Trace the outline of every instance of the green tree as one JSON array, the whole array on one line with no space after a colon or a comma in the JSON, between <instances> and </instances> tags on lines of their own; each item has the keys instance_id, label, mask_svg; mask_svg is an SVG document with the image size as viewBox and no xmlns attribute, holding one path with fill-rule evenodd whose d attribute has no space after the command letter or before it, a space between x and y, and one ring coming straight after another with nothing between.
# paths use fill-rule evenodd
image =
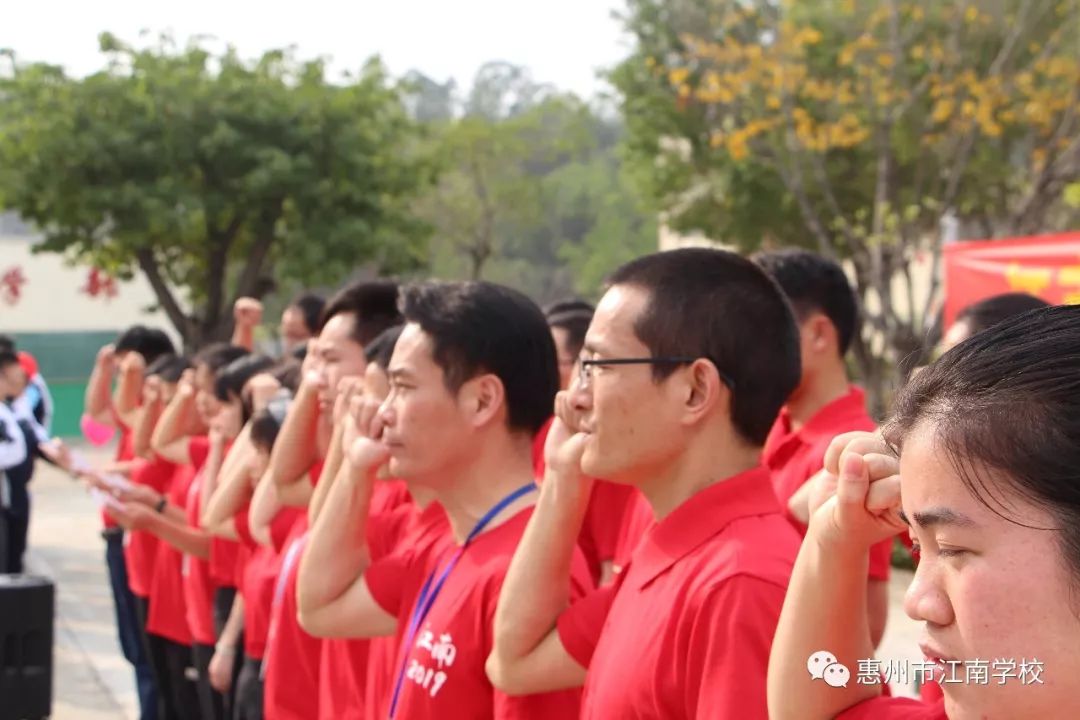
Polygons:
<instances>
[{"instance_id":1,"label":"green tree","mask_svg":"<svg viewBox=\"0 0 1080 720\"><path fill-rule=\"evenodd\" d=\"M108 67L84 79L71 79L59 68L43 64L20 65L11 57L11 70L0 78L0 205L17 211L43 231L42 251L62 253L75 262L87 262L125 278L141 272L153 288L158 301L189 347L229 336L233 298L266 293L275 280L316 285L335 282L361 264L382 272L413 268L425 261L426 226L411 214L411 204L431 173L420 155L417 128L405 111L399 91L375 59L340 83L327 82L322 61L298 61L290 51L272 51L249 63L230 50L216 57L196 43L178 50L167 36L149 49L136 49L105 33L100 43Z\"/></svg>"},{"instance_id":2,"label":"green tree","mask_svg":"<svg viewBox=\"0 0 1080 720\"><path fill-rule=\"evenodd\" d=\"M432 248L432 273L440 276L490 279L520 288L542 303L571 294L595 295L604 276L620 262L656 248L657 238L655 215L644 208L623 175L621 157L616 150L623 126L575 97L534 82L525 69L503 63L483 65L462 104L463 117L441 125L437 138L444 170L436 187L420 202L420 214L437 229Z\"/></svg>"},{"instance_id":3,"label":"green tree","mask_svg":"<svg viewBox=\"0 0 1080 720\"><path fill-rule=\"evenodd\" d=\"M1075 49L1080 38L1080 4L1074 0L1034 3L1019 0L953 0L933 3L843 0L781 3L769 0L629 0L626 25L638 40L635 53L612 72L629 126L628 150L641 184L676 228L702 230L708 237L746 247L769 243L802 244L850 264L864 307L867 325L856 343L856 356L878 412L883 410L889 393L924 356L940 299L937 268L945 228L958 225L964 235L990 237L1048 231L1070 221L1062 201L1065 186L1080 175L1080 70ZM924 290L911 269L920 254L933 258L932 280Z\"/></svg>"}]
</instances>

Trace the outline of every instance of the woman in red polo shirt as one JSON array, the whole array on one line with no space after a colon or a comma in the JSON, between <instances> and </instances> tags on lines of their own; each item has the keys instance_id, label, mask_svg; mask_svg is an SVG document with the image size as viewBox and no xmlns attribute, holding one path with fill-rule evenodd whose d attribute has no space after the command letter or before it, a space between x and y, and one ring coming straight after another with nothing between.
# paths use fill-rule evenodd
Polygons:
<instances>
[{"instance_id":1,"label":"woman in red polo shirt","mask_svg":"<svg viewBox=\"0 0 1080 720\"><path fill-rule=\"evenodd\" d=\"M824 480L817 486L809 532L798 559L772 650L769 677L769 710L772 718L1070 718L1080 717L1080 699L1073 682L1080 673L1080 618L1074 594L1080 578L1080 490L1075 474L1080 461L1080 307L1061 306L1034 311L997 325L961 343L915 377L901 393L882 438L860 433L838 437L826 457L826 468L835 475L833 495ZM916 671L934 674L945 694L936 704L880 697L881 685L859 683L871 654L859 591L871 544L908 525L920 552L920 563L905 599L905 612L925 624L920 643L926 662Z\"/></svg>"}]
</instances>

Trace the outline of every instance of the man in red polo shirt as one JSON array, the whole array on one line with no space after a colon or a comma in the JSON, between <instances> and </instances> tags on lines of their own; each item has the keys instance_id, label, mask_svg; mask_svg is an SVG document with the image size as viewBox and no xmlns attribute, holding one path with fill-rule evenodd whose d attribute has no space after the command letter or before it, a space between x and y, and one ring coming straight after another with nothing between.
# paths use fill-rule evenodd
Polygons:
<instances>
[{"instance_id":1,"label":"man in red polo shirt","mask_svg":"<svg viewBox=\"0 0 1080 720\"><path fill-rule=\"evenodd\" d=\"M802 372L800 383L780 413L765 443L762 461L770 470L775 491L789 518L801 535L805 535L808 520L807 481L822 469L826 450L835 436L854 430L871 431L877 426L866 411L863 391L850 383L844 358L858 329L858 313L856 297L842 268L834 262L814 253L799 248L756 254L753 260L776 281L791 303L799 329ZM888 583L891 560L892 538L876 544L871 550L868 583L868 615L873 647L878 645L884 632L888 610Z\"/></svg>"},{"instance_id":2,"label":"man in red polo shirt","mask_svg":"<svg viewBox=\"0 0 1080 720\"><path fill-rule=\"evenodd\" d=\"M313 529L301 561L298 593L302 624L315 633L390 636L403 629L390 700L390 718L560 718L577 716L578 692L560 692L514 697L495 691L484 674L496 599L511 557L537 497L531 458L531 439L547 419L559 382L553 342L540 309L518 292L489 283L415 284L402 290L401 305L406 322L390 362L390 393L368 426L370 437L362 437L352 446ZM420 559L411 547L372 562L367 530L376 474L388 463L390 475L429 491L446 512L451 533ZM590 581L583 556L578 551L574 570L561 579L570 594L579 594Z\"/></svg>"},{"instance_id":3,"label":"man in red polo shirt","mask_svg":"<svg viewBox=\"0 0 1080 720\"><path fill-rule=\"evenodd\" d=\"M775 284L750 261L728 252L697 247L641 257L616 271L588 330L579 380L557 399L555 421L546 446L547 469L536 510L507 575L496 613L494 650L486 669L497 687L514 694L585 684L582 718L766 718L766 676L769 651L800 539L783 515L759 456L769 428L799 378L798 336L790 308ZM637 487L648 500L656 520L614 582L574 604L564 589L573 546L586 510L590 476Z\"/></svg>"}]
</instances>

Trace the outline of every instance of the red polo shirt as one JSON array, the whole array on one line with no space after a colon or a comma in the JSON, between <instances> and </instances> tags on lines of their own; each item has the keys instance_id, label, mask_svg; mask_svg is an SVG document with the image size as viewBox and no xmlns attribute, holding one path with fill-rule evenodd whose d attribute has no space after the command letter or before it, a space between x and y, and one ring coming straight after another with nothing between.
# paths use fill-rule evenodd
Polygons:
<instances>
[{"instance_id":1,"label":"red polo shirt","mask_svg":"<svg viewBox=\"0 0 1080 720\"><path fill-rule=\"evenodd\" d=\"M408 648L402 648L394 676L395 685L401 668L405 670L395 718L411 720L465 718L479 720L499 718L574 718L578 714L580 694L578 690L512 697L495 690L487 678L484 665L492 649L492 624L502 582L533 508L525 509L503 524L480 535L465 549ZM400 561L398 554L372 564L364 576L373 598L391 615L408 622L423 585L432 572L441 577L449 560L458 550L450 536L429 553L430 561L422 565ZM570 581L572 597L578 597L592 585L585 559L578 552Z\"/></svg>"},{"instance_id":2,"label":"red polo shirt","mask_svg":"<svg viewBox=\"0 0 1080 720\"><path fill-rule=\"evenodd\" d=\"M655 523L654 515L651 507L645 497L636 488L634 493L629 501L621 523L615 551L616 571L620 572L641 542L645 534Z\"/></svg>"},{"instance_id":3,"label":"red polo shirt","mask_svg":"<svg viewBox=\"0 0 1080 720\"><path fill-rule=\"evenodd\" d=\"M320 663L319 716L328 720L336 720L347 717L363 717L365 713L366 683L371 643L368 639L353 639L334 638L323 640ZM371 534L381 532L376 528L388 519L396 525L401 521L394 513L395 509L412 501L405 485L401 480L388 480L376 484L373 490L369 511L370 521L368 525L369 545ZM372 551L372 560L385 556Z\"/></svg>"},{"instance_id":4,"label":"red polo shirt","mask_svg":"<svg viewBox=\"0 0 1080 720\"><path fill-rule=\"evenodd\" d=\"M301 512L294 520L282 543L282 562L273 591L270 622L263 662L264 676L264 712L267 720L313 720L318 717L319 672L322 640L306 633L299 625L296 593L297 571L308 529L308 512ZM308 471L313 485L317 484L324 464L320 459Z\"/></svg>"},{"instance_id":5,"label":"red polo shirt","mask_svg":"<svg viewBox=\"0 0 1080 720\"><path fill-rule=\"evenodd\" d=\"M770 469L774 489L785 515L801 534L805 536L806 528L787 509L788 502L798 489L823 468L825 454L832 440L838 435L853 431L875 431L876 425L865 409L865 395L857 386L851 386L848 393L819 410L801 429L794 431L788 407L782 409L767 438L763 452L763 463ZM891 538L872 546L870 554L869 578L877 580L888 580L890 571L892 543Z\"/></svg>"},{"instance_id":6,"label":"red polo shirt","mask_svg":"<svg viewBox=\"0 0 1080 720\"><path fill-rule=\"evenodd\" d=\"M158 542L150 588L149 616L147 622L147 632L170 640L182 645L192 645L192 636L187 620L184 588L182 573L183 553L166 542ZM170 504L185 508L189 490L195 475L195 469L189 465L181 465L176 468L167 493Z\"/></svg>"},{"instance_id":7,"label":"red polo shirt","mask_svg":"<svg viewBox=\"0 0 1080 720\"><path fill-rule=\"evenodd\" d=\"M368 539L372 557L378 559L397 554L412 558L406 561L422 565L430 562L429 556L433 549L439 549L450 531L446 515L440 504L433 503L422 510L415 505L403 505L386 515L382 523L373 523ZM408 619L399 615L398 631L392 636L375 638L370 641L367 678L365 685L365 717L382 720L388 717L391 697L396 679L398 649L402 643Z\"/></svg>"},{"instance_id":8,"label":"red polo shirt","mask_svg":"<svg viewBox=\"0 0 1080 720\"><path fill-rule=\"evenodd\" d=\"M865 701L844 712L837 716L837 720L948 720L944 705L944 700L940 700L934 703L927 703L905 698L878 697L874 699Z\"/></svg>"},{"instance_id":9,"label":"red polo shirt","mask_svg":"<svg viewBox=\"0 0 1080 720\"><path fill-rule=\"evenodd\" d=\"M279 511L271 523L270 532L273 546L265 546L258 543L251 534L249 522L249 507L236 514L235 525L242 544L243 570L240 588L244 601L244 651L246 656L252 659L262 660L266 651L271 619L271 613L277 581L282 565L283 557L280 551L289 531L306 512L301 508L285 508Z\"/></svg>"},{"instance_id":10,"label":"red polo shirt","mask_svg":"<svg viewBox=\"0 0 1080 720\"><path fill-rule=\"evenodd\" d=\"M141 598L149 597L153 568L159 542L156 536L146 530L132 530L125 533L124 542L124 552L129 584L132 593ZM158 458L152 461L139 461L132 472L131 481L136 484L148 486L162 495L168 491L176 466L168 461Z\"/></svg>"},{"instance_id":11,"label":"red polo shirt","mask_svg":"<svg viewBox=\"0 0 1080 720\"><path fill-rule=\"evenodd\" d=\"M296 593L297 571L307 537L308 519L306 513L297 519L285 543L285 551L272 602L270 627L264 659L265 676L264 689L264 709L266 720L314 720L319 717L320 661L322 640L309 635L299 626Z\"/></svg>"},{"instance_id":12,"label":"red polo shirt","mask_svg":"<svg viewBox=\"0 0 1080 720\"><path fill-rule=\"evenodd\" d=\"M213 600L216 587L211 577L207 560L186 553L183 557L182 571L187 623L194 641L202 645L212 646L217 642L213 616ZM199 470L189 487L185 505L187 524L194 528L200 527L201 490L204 479L203 471Z\"/></svg>"},{"instance_id":13,"label":"red polo shirt","mask_svg":"<svg viewBox=\"0 0 1080 720\"><path fill-rule=\"evenodd\" d=\"M798 535L784 519L765 468L757 468L717 483L694 496L649 530L625 570L617 576L615 587L601 589L563 614L557 626L565 648L588 669L581 718L767 718L766 678L769 653L799 542Z\"/></svg>"}]
</instances>

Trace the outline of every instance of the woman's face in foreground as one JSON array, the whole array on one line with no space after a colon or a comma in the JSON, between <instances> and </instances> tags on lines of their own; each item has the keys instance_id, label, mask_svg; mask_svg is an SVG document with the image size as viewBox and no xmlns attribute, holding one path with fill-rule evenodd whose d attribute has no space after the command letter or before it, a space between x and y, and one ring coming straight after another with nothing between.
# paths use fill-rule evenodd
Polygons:
<instances>
[{"instance_id":1,"label":"woman's face in foreground","mask_svg":"<svg viewBox=\"0 0 1080 720\"><path fill-rule=\"evenodd\" d=\"M1012 523L985 506L967 490L946 454L937 445L931 424L918 426L906 440L900 460L903 508L921 553L919 566L905 599L905 612L925 625L919 643L927 659L942 662L934 677L945 676L946 708L950 718L1080 718L1080 693L1076 693L1076 678L1080 677L1080 621L1077 610L1080 593L1059 545L1058 524L1050 514L1027 501L1006 494L1006 486L984 474L980 479L1007 505L999 509Z\"/></svg>"}]
</instances>

